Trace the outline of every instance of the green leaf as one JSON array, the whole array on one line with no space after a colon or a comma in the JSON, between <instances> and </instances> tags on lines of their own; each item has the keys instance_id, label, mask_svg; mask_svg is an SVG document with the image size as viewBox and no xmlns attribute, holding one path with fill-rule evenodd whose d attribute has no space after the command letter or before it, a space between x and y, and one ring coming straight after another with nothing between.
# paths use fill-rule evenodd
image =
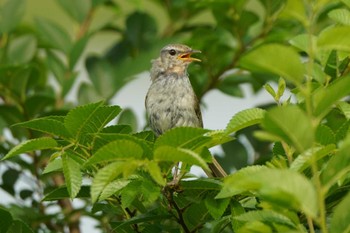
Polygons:
<instances>
[{"instance_id":1,"label":"green leaf","mask_svg":"<svg viewBox=\"0 0 350 233\"><path fill-rule=\"evenodd\" d=\"M132 109L125 109L119 114L118 124L130 125L132 129L133 132L136 132L138 128L137 119L136 115L133 111Z\"/></svg>"},{"instance_id":2,"label":"green leaf","mask_svg":"<svg viewBox=\"0 0 350 233\"><path fill-rule=\"evenodd\" d=\"M13 221L12 224L11 228L9 229L7 233L34 233L34 231L24 222L21 220L17 219Z\"/></svg>"},{"instance_id":3,"label":"green leaf","mask_svg":"<svg viewBox=\"0 0 350 233\"><path fill-rule=\"evenodd\" d=\"M327 126L323 124L322 124L317 127L315 135L316 135L316 141L321 144L324 145L332 144L336 144L336 136L334 132Z\"/></svg>"},{"instance_id":4,"label":"green leaf","mask_svg":"<svg viewBox=\"0 0 350 233\"><path fill-rule=\"evenodd\" d=\"M43 19L37 18L35 21L36 28L39 34L41 40L50 47L58 49L66 53L67 54L69 53L72 47L72 41L68 33L62 28L57 24L47 19Z\"/></svg>"},{"instance_id":5,"label":"green leaf","mask_svg":"<svg viewBox=\"0 0 350 233\"><path fill-rule=\"evenodd\" d=\"M350 11L347 9L334 9L328 13L328 15L330 18L338 23L345 25L350 26Z\"/></svg>"},{"instance_id":6,"label":"green leaf","mask_svg":"<svg viewBox=\"0 0 350 233\"><path fill-rule=\"evenodd\" d=\"M325 168L321 174L321 178L323 185L324 183L327 188L329 188L333 185L350 171L350 156L348 156L348 154L350 150L350 138L349 133L345 140L344 141L341 145L339 149L332 157L327 164Z\"/></svg>"},{"instance_id":7,"label":"green leaf","mask_svg":"<svg viewBox=\"0 0 350 233\"><path fill-rule=\"evenodd\" d=\"M97 163L113 161L122 160L127 160L138 159L142 158L143 152L143 150L141 146L133 141L129 140L117 140L109 143L99 149L85 164L85 166L89 166Z\"/></svg>"},{"instance_id":8,"label":"green leaf","mask_svg":"<svg viewBox=\"0 0 350 233\"><path fill-rule=\"evenodd\" d=\"M59 171L63 170L62 169L62 159L58 158L55 159L50 161L49 162L46 166L43 172L42 173L43 175L49 173Z\"/></svg>"},{"instance_id":9,"label":"green leaf","mask_svg":"<svg viewBox=\"0 0 350 233\"><path fill-rule=\"evenodd\" d=\"M154 161L150 161L146 164L146 168L150 174L154 181L156 181L159 185L164 186L165 186L166 182L166 180L162 174L161 170L158 164Z\"/></svg>"},{"instance_id":10,"label":"green leaf","mask_svg":"<svg viewBox=\"0 0 350 233\"><path fill-rule=\"evenodd\" d=\"M187 190L189 189L198 190L217 190L217 191L221 190L222 186L222 185L221 181L212 179L198 179L194 180L181 180L181 187L182 187Z\"/></svg>"},{"instance_id":11,"label":"green leaf","mask_svg":"<svg viewBox=\"0 0 350 233\"><path fill-rule=\"evenodd\" d=\"M266 91L275 99L276 95L276 93L272 87L269 83L267 83L263 86Z\"/></svg>"},{"instance_id":12,"label":"green leaf","mask_svg":"<svg viewBox=\"0 0 350 233\"><path fill-rule=\"evenodd\" d=\"M332 27L324 29L321 33L318 38L317 45L319 49L336 50L350 52L350 42L347 38L350 33L350 27L344 26L340 26L336 27Z\"/></svg>"},{"instance_id":13,"label":"green leaf","mask_svg":"<svg viewBox=\"0 0 350 233\"><path fill-rule=\"evenodd\" d=\"M350 218L350 214L349 210L350 202L350 193L348 193L343 199L335 208L330 223L330 232L333 233L346 233L350 232L350 224L349 226Z\"/></svg>"},{"instance_id":14,"label":"green leaf","mask_svg":"<svg viewBox=\"0 0 350 233\"><path fill-rule=\"evenodd\" d=\"M290 166L290 170L301 172L305 170L306 168L310 167L313 161L317 161L332 153L334 153L336 149L336 147L334 144L330 144L330 145L318 147L313 147L299 155L296 159L295 158Z\"/></svg>"},{"instance_id":15,"label":"green leaf","mask_svg":"<svg viewBox=\"0 0 350 233\"><path fill-rule=\"evenodd\" d=\"M218 89L224 93L235 97L243 97L243 93L239 84L243 83L244 78L243 78L240 76L235 74L224 78L224 79L220 81L218 87L217 85L217 89Z\"/></svg>"},{"instance_id":16,"label":"green leaf","mask_svg":"<svg viewBox=\"0 0 350 233\"><path fill-rule=\"evenodd\" d=\"M65 127L63 122L59 120L57 120L51 117L45 117L41 118L37 118L29 121L19 123L14 125L15 126L23 127L35 130L60 137L64 139L68 139L72 137L71 135Z\"/></svg>"},{"instance_id":17,"label":"green leaf","mask_svg":"<svg viewBox=\"0 0 350 233\"><path fill-rule=\"evenodd\" d=\"M346 102L341 101L341 102L338 103L338 107L344 115L348 121L350 118L350 104Z\"/></svg>"},{"instance_id":18,"label":"green leaf","mask_svg":"<svg viewBox=\"0 0 350 233\"><path fill-rule=\"evenodd\" d=\"M24 153L29 152L36 150L52 149L53 148L57 146L57 142L54 139L46 137L42 137L42 138L33 139L25 141L16 146L9 151L1 160L5 160L17 155Z\"/></svg>"},{"instance_id":19,"label":"green leaf","mask_svg":"<svg viewBox=\"0 0 350 233\"><path fill-rule=\"evenodd\" d=\"M65 126L75 138L79 142L83 144L89 144L93 143L94 138L93 134L100 132L103 128L105 126L118 115L121 110L120 106L103 106L103 102L96 102L98 103L89 104L77 107L69 112L66 117L64 123Z\"/></svg>"},{"instance_id":20,"label":"green leaf","mask_svg":"<svg viewBox=\"0 0 350 233\"><path fill-rule=\"evenodd\" d=\"M85 36L76 41L71 50L69 56L69 66L70 70L73 70L80 57L84 50L88 42L90 37L89 36ZM71 2L81 2L79 1L68 1Z\"/></svg>"},{"instance_id":21,"label":"green leaf","mask_svg":"<svg viewBox=\"0 0 350 233\"><path fill-rule=\"evenodd\" d=\"M266 44L268 45L263 45L253 50L241 58L240 63L242 67L252 71L263 71L273 73L287 79L297 85L303 81L304 77L304 67L301 61L300 57L296 51L290 47L282 45L276 44Z\"/></svg>"},{"instance_id":22,"label":"green leaf","mask_svg":"<svg viewBox=\"0 0 350 233\"><path fill-rule=\"evenodd\" d=\"M278 205L279 207L286 206L284 207L303 211L308 215L312 217L316 217L318 209L317 208L317 195L313 185L307 178L296 172L289 170L283 170L275 169L259 166L252 166L243 169L225 178L223 188L216 198L224 198L229 197L250 191L251 192L255 192L265 200L274 205Z\"/></svg>"},{"instance_id":23,"label":"green leaf","mask_svg":"<svg viewBox=\"0 0 350 233\"><path fill-rule=\"evenodd\" d=\"M338 79L332 83L332 84L325 88L320 88L313 93L313 98L314 114L315 116L326 115L331 109L332 105L338 103L336 102L350 93L350 75L346 76Z\"/></svg>"},{"instance_id":24,"label":"green leaf","mask_svg":"<svg viewBox=\"0 0 350 233\"><path fill-rule=\"evenodd\" d=\"M82 183L82 175L80 169L81 165L73 159L72 160L71 156L75 156L74 154L70 154L66 152L62 154L62 164L63 172L65 179L65 184L66 182L68 192L71 199L75 198L79 191L81 187Z\"/></svg>"},{"instance_id":25,"label":"green leaf","mask_svg":"<svg viewBox=\"0 0 350 233\"><path fill-rule=\"evenodd\" d=\"M277 107L270 110L266 113L262 123L263 128L270 133L279 137L286 141L288 143L292 145L300 152L304 151L312 146L314 139L314 135L311 121L306 115L299 107L291 105L287 105L289 106Z\"/></svg>"},{"instance_id":26,"label":"green leaf","mask_svg":"<svg viewBox=\"0 0 350 233\"><path fill-rule=\"evenodd\" d=\"M45 196L42 201L52 201L70 198L70 196L69 194L66 186L62 186L62 187L57 188L46 195ZM81 188L79 192L76 196L76 198L90 198L90 186L81 186Z\"/></svg>"},{"instance_id":27,"label":"green leaf","mask_svg":"<svg viewBox=\"0 0 350 233\"><path fill-rule=\"evenodd\" d=\"M0 208L0 220L1 232L2 232L6 233L8 229L9 229L12 224L13 220L13 218L10 212L7 212L9 211L1 207Z\"/></svg>"},{"instance_id":28,"label":"green leaf","mask_svg":"<svg viewBox=\"0 0 350 233\"><path fill-rule=\"evenodd\" d=\"M189 148L185 146L187 145L193 145L193 142L197 139L201 137L206 133L210 131L205 129L200 128L184 127L177 127L167 131L157 139L155 143L155 147L157 147L165 145L176 147L184 147Z\"/></svg>"},{"instance_id":29,"label":"green leaf","mask_svg":"<svg viewBox=\"0 0 350 233\"><path fill-rule=\"evenodd\" d=\"M294 37L290 40L289 41L290 44L302 51L309 53L311 48L310 39L310 35L308 34L300 34ZM312 43L313 45L317 43L317 37L315 36L311 36Z\"/></svg>"},{"instance_id":30,"label":"green leaf","mask_svg":"<svg viewBox=\"0 0 350 233\"><path fill-rule=\"evenodd\" d=\"M229 198L223 199L215 199L214 196L210 196L205 199L205 205L207 208L211 216L215 219L219 219L224 213L228 206L230 202L230 200Z\"/></svg>"},{"instance_id":31,"label":"green leaf","mask_svg":"<svg viewBox=\"0 0 350 233\"><path fill-rule=\"evenodd\" d=\"M37 47L37 42L35 37L31 35L26 35L13 39L9 45L7 56L8 54L8 62L12 64L17 65L27 63L34 57Z\"/></svg>"},{"instance_id":32,"label":"green leaf","mask_svg":"<svg viewBox=\"0 0 350 233\"><path fill-rule=\"evenodd\" d=\"M208 171L209 171L209 169L207 163L196 153L190 150L181 148L176 148L169 146L160 146L155 149L154 154L154 159L160 161L164 161L179 162L179 161L193 165L197 165Z\"/></svg>"},{"instance_id":33,"label":"green leaf","mask_svg":"<svg viewBox=\"0 0 350 233\"><path fill-rule=\"evenodd\" d=\"M108 197L124 187L129 183L129 181L121 180L117 180L116 182L118 183L112 183L119 175L123 173L123 169L127 166L127 162L121 162L120 161L109 164L98 171L94 178L91 188L91 198L93 203L97 202L96 201L104 199ZM104 191L104 194L101 198L100 196ZM113 187L108 185L113 184ZM104 189L108 188L108 190ZM111 190L112 187L112 192Z\"/></svg>"},{"instance_id":34,"label":"green leaf","mask_svg":"<svg viewBox=\"0 0 350 233\"><path fill-rule=\"evenodd\" d=\"M4 4L3 2L0 8L0 34L7 33L11 31L18 25L22 18L25 12L26 5L24 0L7 0Z\"/></svg>"},{"instance_id":35,"label":"green leaf","mask_svg":"<svg viewBox=\"0 0 350 233\"><path fill-rule=\"evenodd\" d=\"M81 23L85 20L90 9L92 4L91 5L91 0L81 0L77 1L63 0L59 0L58 3L62 6L66 13L78 22Z\"/></svg>"},{"instance_id":36,"label":"green leaf","mask_svg":"<svg viewBox=\"0 0 350 233\"><path fill-rule=\"evenodd\" d=\"M281 214L271 210L259 210L255 211L250 211L234 217L237 220L241 221L252 222L256 221L263 222L267 224L272 224L272 223L285 225L291 228L295 229L298 227L289 218Z\"/></svg>"},{"instance_id":37,"label":"green leaf","mask_svg":"<svg viewBox=\"0 0 350 233\"><path fill-rule=\"evenodd\" d=\"M245 110L239 112L232 117L225 130L226 133L229 134L236 132L241 129L251 126L255 124L259 124L262 120L264 117L266 111L262 109L257 108L254 108Z\"/></svg>"}]
</instances>

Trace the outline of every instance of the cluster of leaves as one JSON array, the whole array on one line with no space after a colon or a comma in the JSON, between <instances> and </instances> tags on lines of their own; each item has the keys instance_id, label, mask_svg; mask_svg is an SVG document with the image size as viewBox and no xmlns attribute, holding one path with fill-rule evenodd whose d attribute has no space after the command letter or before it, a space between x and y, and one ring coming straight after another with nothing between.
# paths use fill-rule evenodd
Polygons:
<instances>
[{"instance_id":1,"label":"cluster of leaves","mask_svg":"<svg viewBox=\"0 0 350 233\"><path fill-rule=\"evenodd\" d=\"M164 1L152 0L170 19L163 32L159 32L155 15L138 11L128 14L123 28L107 21L96 30L90 27L96 11L102 8L117 13L120 6L111 0L56 1L79 28L74 36L54 22L38 18L30 28L19 25L24 12L24 0L7 0L0 12L0 60L0 130L10 132L12 137L0 136L1 164L6 168L2 175L2 189L21 202L0 208L1 230L5 232L62 232L66 229L79 233L79 215L88 215L98 220L101 230L113 232L278 232L348 232L350 219L349 205L350 137L349 128L350 106L347 100L350 90L349 64L350 0L287 1L283 0ZM248 109L236 114L224 129L218 131L190 128L175 128L156 139L151 131L136 131L135 123L131 111L122 112L120 107L109 104L110 99L135 75L149 68L149 59L156 57L161 44L180 39L205 52L202 65L190 66L191 83L200 99L209 91L216 88L226 94L238 97L243 95L238 84L249 83L255 92L263 88L272 95L273 107ZM85 61L90 83L80 83L77 98L81 106L70 109L72 105L65 102L78 76L77 64L92 36L107 30L122 36L120 40L101 56L90 56ZM223 179L199 178L188 173L188 167L195 164L206 171L212 155L208 148L221 144L225 154L217 159L224 164L227 171L239 170ZM172 169L178 161L182 161L181 173L183 177L179 183L172 182ZM34 183L18 191L15 185L22 175ZM69 199L84 199L84 207L75 210ZM49 215L47 209L52 206L59 206L64 214L54 213ZM249 151L253 151L255 165L247 164ZM292 92L292 97L283 100L287 86ZM49 86L49 74L55 78L56 86ZM274 81L278 82L277 89L270 84ZM114 120L119 114L119 122ZM214 17L206 19L208 14Z\"/></svg>"}]
</instances>

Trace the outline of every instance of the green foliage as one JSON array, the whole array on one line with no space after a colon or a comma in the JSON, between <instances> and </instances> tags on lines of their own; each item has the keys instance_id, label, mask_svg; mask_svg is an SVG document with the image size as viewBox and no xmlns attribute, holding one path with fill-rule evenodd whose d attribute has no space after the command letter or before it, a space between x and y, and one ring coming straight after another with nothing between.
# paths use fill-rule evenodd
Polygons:
<instances>
[{"instance_id":1,"label":"green foliage","mask_svg":"<svg viewBox=\"0 0 350 233\"><path fill-rule=\"evenodd\" d=\"M30 0L5 0L0 6L0 188L14 200L13 204L2 203L0 207L0 232L76 232L80 232L80 216L89 216L97 220L99 228L104 232L333 232L349 232L350 114L349 100L350 88L350 1L305 1L283 0L162 1L56 0L55 4L62 9L61 15L54 15L49 19L36 16L30 22L24 17ZM157 57L161 46L171 42L182 42L202 51L202 63L189 66L191 82L200 101L209 91L216 89L229 96L240 97L245 96L240 84L248 84L254 93L265 91L271 95L271 103L244 110L235 114L224 129L217 130L181 127L167 131L158 138L138 121L133 109L121 109L122 103L113 104L113 98L125 85L150 68L150 60ZM230 175L222 179L202 177L189 171L192 164L207 172L214 145L223 148L217 159ZM97 54L91 54L91 45L108 33L114 40ZM72 205L72 200L79 198L83 204L78 209ZM48 215L50 206L60 210ZM176 179L172 170L179 170ZM65 20L73 25L64 25ZM84 73L88 76L81 81Z\"/></svg>"}]
</instances>

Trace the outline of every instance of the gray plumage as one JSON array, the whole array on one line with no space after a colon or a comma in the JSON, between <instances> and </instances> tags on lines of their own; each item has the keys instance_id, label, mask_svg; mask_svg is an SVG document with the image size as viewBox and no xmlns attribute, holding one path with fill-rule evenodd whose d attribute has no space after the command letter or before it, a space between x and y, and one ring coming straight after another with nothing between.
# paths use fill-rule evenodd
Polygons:
<instances>
[{"instance_id":1,"label":"gray plumage","mask_svg":"<svg viewBox=\"0 0 350 233\"><path fill-rule=\"evenodd\" d=\"M145 102L148 120L150 126L157 136L161 135L166 131L175 127L183 126L198 127L203 127L202 118L200 109L197 97L194 92L189 79L187 71L188 65L193 61L200 61L199 59L191 57L191 54L200 52L185 45L177 44L172 44L164 47L160 53L160 57L152 61L152 67L150 72L151 80L151 85L148 91ZM213 163L208 164L212 171L213 175L219 177L226 176L226 174L214 158L213 159Z\"/></svg>"}]
</instances>

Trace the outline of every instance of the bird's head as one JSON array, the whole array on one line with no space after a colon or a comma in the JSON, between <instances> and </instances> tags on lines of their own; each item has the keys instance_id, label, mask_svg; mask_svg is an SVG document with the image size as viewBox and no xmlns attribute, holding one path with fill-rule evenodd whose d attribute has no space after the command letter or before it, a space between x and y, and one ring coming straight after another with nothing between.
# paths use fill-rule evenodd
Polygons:
<instances>
[{"instance_id":1,"label":"bird's head","mask_svg":"<svg viewBox=\"0 0 350 233\"><path fill-rule=\"evenodd\" d=\"M162 49L160 53L160 57L157 63L159 64L153 64L155 65L162 66L161 68L166 72L185 72L189 64L194 61L201 61L201 60L190 56L195 53L199 53L202 51L197 50L193 50L193 49L185 45L179 44L171 44L166 46Z\"/></svg>"}]
</instances>

